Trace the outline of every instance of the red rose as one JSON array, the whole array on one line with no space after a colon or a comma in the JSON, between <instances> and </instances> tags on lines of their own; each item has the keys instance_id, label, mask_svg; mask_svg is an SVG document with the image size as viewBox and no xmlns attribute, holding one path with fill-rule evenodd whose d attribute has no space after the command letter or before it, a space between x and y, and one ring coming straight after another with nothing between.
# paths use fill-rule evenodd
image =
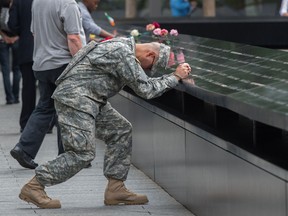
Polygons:
<instances>
[{"instance_id":1,"label":"red rose","mask_svg":"<svg viewBox=\"0 0 288 216\"><path fill-rule=\"evenodd\" d=\"M160 28L160 24L158 22L154 22L152 23L155 27L156 28Z\"/></svg>"}]
</instances>

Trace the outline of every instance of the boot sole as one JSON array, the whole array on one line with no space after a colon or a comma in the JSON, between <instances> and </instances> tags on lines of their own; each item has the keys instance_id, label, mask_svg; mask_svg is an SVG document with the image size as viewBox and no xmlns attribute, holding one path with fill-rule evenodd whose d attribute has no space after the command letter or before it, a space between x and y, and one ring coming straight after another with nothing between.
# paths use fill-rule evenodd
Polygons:
<instances>
[{"instance_id":1,"label":"boot sole","mask_svg":"<svg viewBox=\"0 0 288 216\"><path fill-rule=\"evenodd\" d=\"M35 202L28 197L20 193L19 196L20 199L28 203L32 203L38 207L44 209L52 209L61 208L61 206L57 207L46 207L38 205L39 204Z\"/></svg>"},{"instance_id":2,"label":"boot sole","mask_svg":"<svg viewBox=\"0 0 288 216\"><path fill-rule=\"evenodd\" d=\"M147 201L140 202L130 201L124 201L110 200L111 201L104 200L104 204L107 205L143 205L147 203L149 202Z\"/></svg>"}]
</instances>

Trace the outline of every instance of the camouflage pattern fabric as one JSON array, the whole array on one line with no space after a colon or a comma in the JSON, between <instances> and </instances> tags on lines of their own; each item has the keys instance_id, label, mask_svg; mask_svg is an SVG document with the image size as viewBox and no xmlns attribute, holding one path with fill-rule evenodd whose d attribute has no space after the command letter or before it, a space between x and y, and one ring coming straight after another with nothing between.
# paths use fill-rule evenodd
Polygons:
<instances>
[{"instance_id":1,"label":"camouflage pattern fabric","mask_svg":"<svg viewBox=\"0 0 288 216\"><path fill-rule=\"evenodd\" d=\"M103 170L104 174L107 178L112 178L126 181L131 163L132 141L132 125L108 103L99 107L101 111L98 114L96 120L92 116L86 113L81 112L55 101L55 106L59 119L59 124L61 131L61 135L65 153L61 154L55 159L37 167L35 171L37 179L42 185L49 186L61 183L72 177L76 174L95 158L96 146L96 137L106 142L106 149L105 153Z\"/></svg>"},{"instance_id":2,"label":"camouflage pattern fabric","mask_svg":"<svg viewBox=\"0 0 288 216\"><path fill-rule=\"evenodd\" d=\"M170 47L164 44L161 44L160 46L160 50L158 59L157 60L153 66L150 73L152 77L155 73L157 73L158 70L162 68L167 69L168 65L168 63L170 55Z\"/></svg>"},{"instance_id":3,"label":"camouflage pattern fabric","mask_svg":"<svg viewBox=\"0 0 288 216\"><path fill-rule=\"evenodd\" d=\"M133 89L139 96L148 99L159 96L168 90L176 86L178 82L174 75L168 74L155 78L151 78L147 76L136 59L135 54L135 43L133 38L117 38L100 43L91 42L77 53L71 62L60 76L56 82L57 87L52 97L55 99L55 106L61 131L61 136L65 151L54 160L46 163L36 168L36 177L40 183L46 186L57 184L67 180L78 172L94 159L95 155L95 142L97 137L106 143L106 150L104 160L104 175L115 179L126 180L131 162L131 153L132 127L130 123L113 108L106 100L115 95L126 85ZM158 65L166 65L166 58L169 54L170 50L164 47L161 56L158 60Z\"/></svg>"},{"instance_id":4,"label":"camouflage pattern fabric","mask_svg":"<svg viewBox=\"0 0 288 216\"><path fill-rule=\"evenodd\" d=\"M146 75L144 71L136 60L135 53L135 43L133 38L116 38L100 43L91 42L79 51L65 70L60 76L56 82L58 86L55 91L52 97L57 100L80 111L86 112L92 115L96 118L95 113L97 109L95 102L105 104L107 99L117 94L127 84L136 94L146 99L150 99L161 95L168 90L178 85L178 81L173 74L167 74L161 77L151 78ZM166 54L167 58L170 54L170 49L165 49L168 53ZM159 62L158 64L163 65Z\"/></svg>"}]
</instances>

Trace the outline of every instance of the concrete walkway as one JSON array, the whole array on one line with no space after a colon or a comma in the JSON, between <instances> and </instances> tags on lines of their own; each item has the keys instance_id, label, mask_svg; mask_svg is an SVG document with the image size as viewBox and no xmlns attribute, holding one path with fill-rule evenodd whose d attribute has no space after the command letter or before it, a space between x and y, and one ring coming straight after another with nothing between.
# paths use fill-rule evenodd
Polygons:
<instances>
[{"instance_id":1,"label":"concrete walkway","mask_svg":"<svg viewBox=\"0 0 288 216\"><path fill-rule=\"evenodd\" d=\"M5 98L3 84L1 75L0 82L0 216L25 216L38 215L44 216L48 215L67 216L93 216L97 215L106 216L142 216L147 215L160 216L193 216L193 214L186 209L149 178L139 170L132 166L126 184L127 188L135 192L146 194L150 201L147 205L131 206L105 206L103 203L103 196L107 181L102 174L104 147L102 142L97 142L97 151L95 160L92 163L92 167L81 171L73 178L62 184L46 188L47 193L50 197L60 199L62 205L62 209L40 209L19 199L18 195L22 186L34 175L34 171L29 169L25 169L20 166L16 160L11 157L9 152L17 142L20 136L19 132L20 128L18 123L21 104L5 105ZM56 136L56 130L54 127L54 133L46 136L42 146L35 160L36 162L41 163L52 159L57 155Z\"/></svg>"}]
</instances>

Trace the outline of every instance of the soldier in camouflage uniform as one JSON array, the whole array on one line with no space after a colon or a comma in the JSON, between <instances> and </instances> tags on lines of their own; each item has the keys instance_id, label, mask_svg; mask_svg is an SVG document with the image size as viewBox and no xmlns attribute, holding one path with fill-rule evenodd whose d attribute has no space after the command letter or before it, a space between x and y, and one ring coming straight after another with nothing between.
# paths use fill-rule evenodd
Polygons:
<instances>
[{"instance_id":1,"label":"soldier in camouflage uniform","mask_svg":"<svg viewBox=\"0 0 288 216\"><path fill-rule=\"evenodd\" d=\"M65 152L55 159L37 167L35 171L37 175L23 187L20 194L20 198L26 201L31 202L41 208L61 208L60 200L51 200L44 191L44 186L49 186L61 183L72 177L93 160L95 155L96 138L103 140L106 145L104 161L104 175L108 180L104 201L106 205L127 204L144 204L148 202L147 195L136 194L126 189L123 182L127 177L131 162L132 132L132 125L110 105L107 99L115 95L126 85L132 89L140 96L147 99L159 96L177 85L179 80L188 76L191 70L190 66L186 63L179 65L174 73L168 74L155 78L148 77L143 70L149 69L154 72L157 67L166 67L170 54L170 47L157 43L135 44L134 38L116 38L101 43L91 42L77 53L65 70L56 81L57 87L52 97L54 98Z\"/></svg>"}]
</instances>

